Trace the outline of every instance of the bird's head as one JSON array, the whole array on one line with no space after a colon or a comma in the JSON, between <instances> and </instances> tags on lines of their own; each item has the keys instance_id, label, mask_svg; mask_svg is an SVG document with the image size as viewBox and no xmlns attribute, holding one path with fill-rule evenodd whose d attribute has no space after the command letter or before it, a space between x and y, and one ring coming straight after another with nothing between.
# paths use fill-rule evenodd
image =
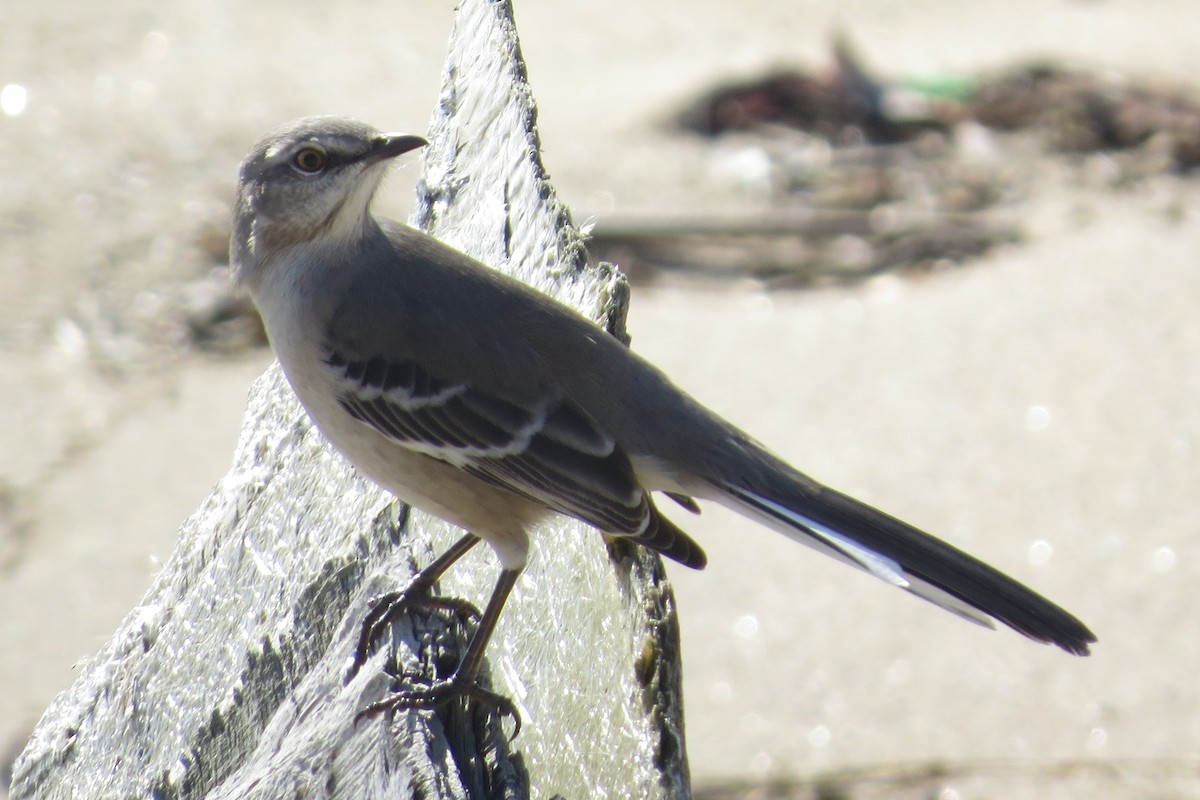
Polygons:
<instances>
[{"instance_id":1,"label":"bird's head","mask_svg":"<svg viewBox=\"0 0 1200 800\"><path fill-rule=\"evenodd\" d=\"M324 116L300 119L270 133L257 142L240 165L230 258L235 282L251 286L269 261L294 246L320 241L332 246L353 244L364 233L370 220L369 207L389 159L427 144L425 139L411 134L382 133L361 122L344 118Z\"/></svg>"}]
</instances>

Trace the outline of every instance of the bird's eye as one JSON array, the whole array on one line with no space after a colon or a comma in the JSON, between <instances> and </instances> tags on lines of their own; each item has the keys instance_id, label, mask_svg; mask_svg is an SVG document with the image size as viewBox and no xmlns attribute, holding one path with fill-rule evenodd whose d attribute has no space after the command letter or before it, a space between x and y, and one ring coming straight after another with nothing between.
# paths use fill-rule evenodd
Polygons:
<instances>
[{"instance_id":1,"label":"bird's eye","mask_svg":"<svg viewBox=\"0 0 1200 800\"><path fill-rule=\"evenodd\" d=\"M325 151L313 146L308 146L299 150L293 158L292 163L295 168L302 172L311 174L321 171L325 166L327 162L327 157Z\"/></svg>"}]
</instances>

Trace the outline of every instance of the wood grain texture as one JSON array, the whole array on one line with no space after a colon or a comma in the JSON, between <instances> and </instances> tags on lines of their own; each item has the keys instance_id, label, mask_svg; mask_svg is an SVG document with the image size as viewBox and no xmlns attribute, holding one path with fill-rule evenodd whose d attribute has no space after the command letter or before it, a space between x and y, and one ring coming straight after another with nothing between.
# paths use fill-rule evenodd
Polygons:
<instances>
[{"instance_id":1,"label":"wood grain texture","mask_svg":"<svg viewBox=\"0 0 1200 800\"><path fill-rule=\"evenodd\" d=\"M403 585L461 532L409 510L357 475L322 439L300 409L276 366L254 384L232 468L181 529L178 544L142 602L46 712L16 767L12 797L295 798L688 796L674 602L658 558L631 546L609 548L595 532L565 519L537 533L531 566L518 585L488 653L484 679L518 706L525 725L516 741L487 708L455 703L436 713L416 711L358 721L359 710L388 693L395 674L452 667L467 637L460 624L441 615L419 613L395 629L395 654L380 652L347 684L346 665L371 597ZM622 338L628 288L615 269L588 266L581 238L556 198L540 160L533 95L527 83L509 3L465 0L459 9L420 187L416 224L477 257L574 305ZM442 593L482 602L495 579L499 565L480 547L443 580Z\"/></svg>"}]
</instances>

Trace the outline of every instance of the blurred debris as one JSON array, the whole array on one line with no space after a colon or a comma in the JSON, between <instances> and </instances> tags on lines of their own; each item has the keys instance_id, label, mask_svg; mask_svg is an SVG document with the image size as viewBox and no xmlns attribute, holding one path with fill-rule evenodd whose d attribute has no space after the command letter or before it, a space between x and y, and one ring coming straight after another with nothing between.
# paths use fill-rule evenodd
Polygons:
<instances>
[{"instance_id":1,"label":"blurred debris","mask_svg":"<svg viewBox=\"0 0 1200 800\"><path fill-rule=\"evenodd\" d=\"M191 238L201 264L208 265L206 272L174 289L168 301L166 314L173 338L178 346L223 354L229 354L266 345L267 339L261 320L249 297L234 290L230 280L228 262L231 210L222 204L218 211L198 216Z\"/></svg>"},{"instance_id":2,"label":"blurred debris","mask_svg":"<svg viewBox=\"0 0 1200 800\"><path fill-rule=\"evenodd\" d=\"M1019 241L1019 230L1012 224L975 214L896 214L849 210L794 212L727 216L718 218L614 220L596 230L589 244L591 249L616 263L634 282L651 278L656 270L664 269L681 274L712 279L754 277L772 288L797 288L860 281L891 270L932 271L980 255L999 244Z\"/></svg>"},{"instance_id":3,"label":"blurred debris","mask_svg":"<svg viewBox=\"0 0 1200 800\"><path fill-rule=\"evenodd\" d=\"M181 282L143 290L131 299L116 290L97 289L76 299L68 311L54 321L52 333L48 340L51 350L61 358L71 360L81 367L86 365L111 378L161 369L184 352L195 350L218 354L233 354L265 345L266 337L261 321L249 298L236 293L230 285L227 265L213 266L205 275Z\"/></svg>"},{"instance_id":4,"label":"blurred debris","mask_svg":"<svg viewBox=\"0 0 1200 800\"><path fill-rule=\"evenodd\" d=\"M1138 84L1109 75L1042 64L1018 68L990 77L940 76L901 83L884 81L869 70L843 34L834 38L832 66L822 71L778 70L756 79L718 86L691 103L673 120L676 126L714 140L713 157L722 176L744 190L757 191L766 212L604 221L596 226L591 248L596 256L619 263L635 280L652 278L659 270L717 278L753 276L779 288L857 281L887 270L921 270L958 264L1020 238L1020 231L996 209L1019 196L1035 168L1014 166L1031 147L1042 152L1101 153L1109 163L1106 184L1114 188L1150 175L1190 170L1200 164L1200 99L1192 89Z\"/></svg>"},{"instance_id":5,"label":"blurred debris","mask_svg":"<svg viewBox=\"0 0 1200 800\"><path fill-rule=\"evenodd\" d=\"M1161 168L1184 172L1200 166L1200 96L1194 88L1136 83L1111 75L1069 69L1046 63L1020 68L982 83L969 104L970 115L984 125L1001 130L1037 129L1044 135L1050 147L1061 152L1080 153L1134 149L1149 145L1170 155Z\"/></svg>"},{"instance_id":6,"label":"blurred debris","mask_svg":"<svg viewBox=\"0 0 1200 800\"><path fill-rule=\"evenodd\" d=\"M177 322L186 343L203 350L225 353L230 353L265 345L267 341L261 319L248 296L235 292L230 282L228 266L213 267L207 276L190 282L183 286L176 306Z\"/></svg>"},{"instance_id":7,"label":"blurred debris","mask_svg":"<svg viewBox=\"0 0 1200 800\"><path fill-rule=\"evenodd\" d=\"M132 372L161 369L162 365L190 350L227 355L266 345L266 336L260 319L249 298L234 291L228 278L228 220L204 219L184 244L176 245L175 269L185 277L142 288L131 297L127 287L101 284L76 299L65 313L54 321L52 340L57 352L84 362L113 377Z\"/></svg>"},{"instance_id":8,"label":"blurred debris","mask_svg":"<svg viewBox=\"0 0 1200 800\"><path fill-rule=\"evenodd\" d=\"M838 34L833 41L834 66L813 74L793 69L778 70L756 79L715 87L687 106L675 119L679 128L710 137L736 131L760 131L767 126L783 126L825 139L836 147L867 144L886 145L907 142L932 131L948 137L955 126L969 119L998 131L1036 130L1053 150L1076 153L1131 149L1145 145L1160 136L1169 140L1170 168L1185 172L1200 165L1200 93L1195 88L1136 82L1108 73L1073 69L1046 62L1017 67L989 77L941 76L892 84L874 77L865 67L844 35Z\"/></svg>"},{"instance_id":9,"label":"blurred debris","mask_svg":"<svg viewBox=\"0 0 1200 800\"><path fill-rule=\"evenodd\" d=\"M757 130L765 125L779 125L819 136L836 145L885 144L907 141L928 130L946 131L961 107L953 101L945 101L932 91L923 93L884 83L871 75L844 34L836 34L832 45L834 66L828 70L812 74L795 69L782 69L752 80L720 86L704 94L680 113L677 120L681 128L710 137L733 131Z\"/></svg>"}]
</instances>

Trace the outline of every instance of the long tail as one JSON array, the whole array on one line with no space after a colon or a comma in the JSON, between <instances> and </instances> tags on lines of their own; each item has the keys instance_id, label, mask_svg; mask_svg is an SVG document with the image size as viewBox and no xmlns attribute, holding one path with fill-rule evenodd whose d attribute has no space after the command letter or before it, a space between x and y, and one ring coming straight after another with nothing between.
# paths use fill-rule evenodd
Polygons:
<instances>
[{"instance_id":1,"label":"long tail","mask_svg":"<svg viewBox=\"0 0 1200 800\"><path fill-rule=\"evenodd\" d=\"M992 628L994 618L1036 641L1051 643L1075 655L1087 655L1096 637L1079 619L1020 583L966 553L906 523L798 474L781 463L768 488L725 484L723 504L805 544L923 598L970 621Z\"/></svg>"}]
</instances>

